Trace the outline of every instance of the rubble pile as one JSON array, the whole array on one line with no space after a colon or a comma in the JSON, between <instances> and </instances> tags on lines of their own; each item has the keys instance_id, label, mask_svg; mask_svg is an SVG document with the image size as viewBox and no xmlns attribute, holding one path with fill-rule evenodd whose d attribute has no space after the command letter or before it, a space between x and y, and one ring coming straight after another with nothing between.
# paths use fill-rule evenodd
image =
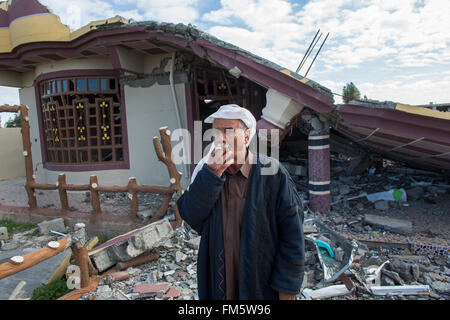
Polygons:
<instances>
[{"instance_id":1,"label":"rubble pile","mask_svg":"<svg viewBox=\"0 0 450 320\"><path fill-rule=\"evenodd\" d=\"M193 229L183 226L175 230L171 238L167 240L164 244L151 251L160 255L157 260L127 269L129 276L128 280L109 283L108 277L103 278L100 282L97 290L88 294L84 295L81 299L115 300L116 299L124 300L128 299L137 300L147 299L158 300L175 299L188 300L198 300L197 287L197 257L200 240L200 236Z\"/></svg>"},{"instance_id":2,"label":"rubble pile","mask_svg":"<svg viewBox=\"0 0 450 320\"><path fill-rule=\"evenodd\" d=\"M313 213L308 207L307 192L302 191L308 181L303 167L293 164L287 166L304 201L305 265L304 281L297 299L350 299L383 300L387 299L450 300L450 184L447 177L429 172L389 166L374 166L359 175L346 176L334 165L331 186L332 201L330 214ZM97 288L80 296L84 300L165 300L169 299L192 300L198 299L197 286L197 256L201 237L185 223L173 231L169 221L174 219L175 200L172 200L166 218L112 239L89 251L89 260L100 279ZM36 229L8 235L6 230L0 229L0 254L7 256L9 252L27 248L28 251L45 247L50 242L72 234L60 218L40 223ZM157 195L140 196L140 211L138 215L142 222L148 221L157 208L160 200ZM104 194L105 201L114 206L127 205L128 200L119 194Z\"/></svg>"}]
</instances>

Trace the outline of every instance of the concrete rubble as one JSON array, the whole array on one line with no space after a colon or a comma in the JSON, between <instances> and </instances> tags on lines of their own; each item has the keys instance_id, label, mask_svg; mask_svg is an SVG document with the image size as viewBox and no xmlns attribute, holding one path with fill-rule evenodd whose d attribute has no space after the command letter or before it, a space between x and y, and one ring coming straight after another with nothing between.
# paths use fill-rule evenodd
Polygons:
<instances>
[{"instance_id":1,"label":"concrete rubble","mask_svg":"<svg viewBox=\"0 0 450 320\"><path fill-rule=\"evenodd\" d=\"M52 220L44 221L38 224L39 233L42 235L48 234L52 231L63 233L67 232L67 230L63 218L58 218Z\"/></svg>"},{"instance_id":2,"label":"concrete rubble","mask_svg":"<svg viewBox=\"0 0 450 320\"><path fill-rule=\"evenodd\" d=\"M407 235L412 235L412 222L393 218L387 218L375 215L369 214L364 215L364 222L372 226L384 228L384 229ZM384 208L380 210L388 210Z\"/></svg>"},{"instance_id":3,"label":"concrete rubble","mask_svg":"<svg viewBox=\"0 0 450 320\"><path fill-rule=\"evenodd\" d=\"M169 239L173 231L172 227L168 219L164 219L148 225L140 229L131 231L128 233L110 240L98 248L89 253L90 258L94 263L98 271L102 272L119 262L128 261L162 244L168 239Z\"/></svg>"},{"instance_id":4,"label":"concrete rubble","mask_svg":"<svg viewBox=\"0 0 450 320\"><path fill-rule=\"evenodd\" d=\"M300 167L308 167L299 161L300 154L290 169L298 191L305 200L304 220L305 246L305 269L303 285L297 299L358 300L446 300L450 299L450 186L449 177L417 171L404 172L389 165L377 166L353 176L345 176L347 162L332 159L331 195L332 209L330 214L315 213L308 209L307 192L308 179ZM170 226L170 217L109 240L90 251L89 256L99 274L121 270L127 276L115 278L109 275L101 279L97 289L82 296L81 299L114 300L198 300L197 285L197 257L201 237L186 224L175 230ZM39 228L20 233L2 235L0 253L9 258L19 250L42 247L61 236L50 231L69 232L61 218L39 224ZM375 194L388 194L393 190L405 190L400 201L394 199L368 200ZM118 268L120 263L127 263L151 253L157 257L153 260L123 268ZM320 240L328 244L333 256L323 245L319 246L316 240ZM11 291L15 289L20 279L11 287ZM140 216L143 221L151 216ZM30 284L27 278L24 290ZM119 199L111 197L111 202ZM154 200L149 198L148 203Z\"/></svg>"}]
</instances>

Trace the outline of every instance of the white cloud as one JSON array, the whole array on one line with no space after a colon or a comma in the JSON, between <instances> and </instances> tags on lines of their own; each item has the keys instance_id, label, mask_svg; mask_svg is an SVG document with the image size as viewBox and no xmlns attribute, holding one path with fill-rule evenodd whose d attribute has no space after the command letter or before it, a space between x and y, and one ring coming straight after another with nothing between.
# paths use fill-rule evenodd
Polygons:
<instances>
[{"instance_id":1,"label":"white cloud","mask_svg":"<svg viewBox=\"0 0 450 320\"><path fill-rule=\"evenodd\" d=\"M219 9L199 15L201 0L79 0L72 2L57 0L39 0L61 17L62 22L76 29L92 21L119 15L139 21L148 20L202 24L205 30L222 39L295 71L318 27L324 33L322 41L328 31L330 35L308 76L339 94L346 82L355 81L351 77L359 78L358 88L371 99L390 100L414 104L449 101L449 73L436 71L439 67L450 65L450 20L448 16L450 9L450 1L432 0L312 0L303 5L291 0L221 0ZM306 72L315 54L314 50L301 72ZM374 68L378 74L375 82L365 74L374 74ZM363 68L370 67L370 72ZM339 103L339 96L334 99Z\"/></svg>"},{"instance_id":2,"label":"white cloud","mask_svg":"<svg viewBox=\"0 0 450 320\"><path fill-rule=\"evenodd\" d=\"M359 79L364 79L365 67L370 67L373 75L374 69L379 71L376 82L368 78L357 86L371 98L381 100L392 100L414 104L428 103L430 101L450 101L447 77L439 78L438 74L429 75L429 80L418 80L424 77L396 77L404 72L409 75L418 68L428 68L450 64L450 51L446 49L450 46L450 20L448 16L450 9L450 1L430 0L369 0L365 1L351 0L311 0L303 6L291 4L284 0L221 0L221 8L203 15L202 19L214 24L209 31L216 36L295 71L318 27L323 33L322 41L328 31L330 35L308 76L318 81L335 92L341 93L343 87L356 74ZM309 65L307 62L301 72L305 73ZM314 56L319 44L310 57ZM339 96L334 98L339 103Z\"/></svg>"},{"instance_id":3,"label":"white cloud","mask_svg":"<svg viewBox=\"0 0 450 320\"><path fill-rule=\"evenodd\" d=\"M78 0L73 2L67 3L67 1L55 0L40 0L40 2L48 7L54 13L60 17L61 22L69 26L73 29L77 29L93 21L103 19L110 18L119 15L129 19L133 19L137 21L154 20L158 21L180 23L190 23L195 21L198 17L197 4L198 0L111 0Z\"/></svg>"},{"instance_id":4,"label":"white cloud","mask_svg":"<svg viewBox=\"0 0 450 320\"><path fill-rule=\"evenodd\" d=\"M431 102L436 103L448 103L450 100L450 92L448 89L450 86L450 77L444 77L440 80L432 80L426 79L422 80L410 81L391 80L389 81L376 83L367 81L355 84L361 93L361 98L365 95L370 99L382 101L391 101L408 104L415 105L427 104ZM329 88L333 93L342 94L342 90L347 82L326 80L319 83ZM341 96L334 95L335 104L343 103Z\"/></svg>"},{"instance_id":5,"label":"white cloud","mask_svg":"<svg viewBox=\"0 0 450 320\"><path fill-rule=\"evenodd\" d=\"M187 24L192 23L197 19L199 15L197 7L198 5L198 0L114 0L114 2L121 5L125 4L129 4L136 7L143 16L145 20L153 20L165 22L183 23Z\"/></svg>"}]
</instances>

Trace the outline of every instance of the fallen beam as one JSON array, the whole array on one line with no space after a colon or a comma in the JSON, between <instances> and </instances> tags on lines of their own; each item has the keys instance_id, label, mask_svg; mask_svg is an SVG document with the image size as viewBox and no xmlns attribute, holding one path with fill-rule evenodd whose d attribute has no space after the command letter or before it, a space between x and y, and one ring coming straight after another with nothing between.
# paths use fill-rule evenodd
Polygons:
<instances>
[{"instance_id":1,"label":"fallen beam","mask_svg":"<svg viewBox=\"0 0 450 320\"><path fill-rule=\"evenodd\" d=\"M141 255L126 262L118 262L116 266L117 270L124 270L130 267L133 267L141 265L158 259L159 257L159 253L155 252L151 252L149 253L145 253Z\"/></svg>"},{"instance_id":2,"label":"fallen beam","mask_svg":"<svg viewBox=\"0 0 450 320\"><path fill-rule=\"evenodd\" d=\"M0 265L0 279L2 279L17 273L35 265L52 257L67 249L70 244L67 237L57 241L60 245L55 249L48 247L48 246L37 250L23 256L23 262L19 264L16 264L10 261Z\"/></svg>"},{"instance_id":3,"label":"fallen beam","mask_svg":"<svg viewBox=\"0 0 450 320\"><path fill-rule=\"evenodd\" d=\"M314 290L307 288L302 291L303 296L307 299L323 299L328 298L345 295L352 292L347 289L346 285L332 285L334 286L330 286L316 290Z\"/></svg>"},{"instance_id":4,"label":"fallen beam","mask_svg":"<svg viewBox=\"0 0 450 320\"><path fill-rule=\"evenodd\" d=\"M429 294L430 292L430 287L427 285L405 285L401 286L372 286L370 289L374 295L408 295L425 294Z\"/></svg>"},{"instance_id":5,"label":"fallen beam","mask_svg":"<svg viewBox=\"0 0 450 320\"><path fill-rule=\"evenodd\" d=\"M88 254L94 263L98 271L102 272L119 262L127 262L152 249L161 245L169 239L173 234L173 229L168 219L163 219L114 238L91 250Z\"/></svg>"},{"instance_id":6,"label":"fallen beam","mask_svg":"<svg viewBox=\"0 0 450 320\"><path fill-rule=\"evenodd\" d=\"M364 217L364 223L372 225L376 227L380 227L385 229L391 231L407 235L413 235L412 227L412 223L410 221L393 218L389 218L372 214L366 214Z\"/></svg>"}]
</instances>

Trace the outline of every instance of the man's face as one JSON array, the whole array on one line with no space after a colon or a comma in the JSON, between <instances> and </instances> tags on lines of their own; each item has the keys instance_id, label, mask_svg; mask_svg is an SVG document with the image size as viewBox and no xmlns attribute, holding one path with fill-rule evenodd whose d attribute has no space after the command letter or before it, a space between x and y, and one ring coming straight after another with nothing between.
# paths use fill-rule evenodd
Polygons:
<instances>
[{"instance_id":1,"label":"man's face","mask_svg":"<svg viewBox=\"0 0 450 320\"><path fill-rule=\"evenodd\" d=\"M245 128L241 121L237 119L214 119L213 125L213 129L215 129L214 136L214 141L216 145L221 143L229 145L234 154L234 163L238 164L242 164L245 162L245 158L246 144L248 143L250 136L250 130Z\"/></svg>"}]
</instances>

